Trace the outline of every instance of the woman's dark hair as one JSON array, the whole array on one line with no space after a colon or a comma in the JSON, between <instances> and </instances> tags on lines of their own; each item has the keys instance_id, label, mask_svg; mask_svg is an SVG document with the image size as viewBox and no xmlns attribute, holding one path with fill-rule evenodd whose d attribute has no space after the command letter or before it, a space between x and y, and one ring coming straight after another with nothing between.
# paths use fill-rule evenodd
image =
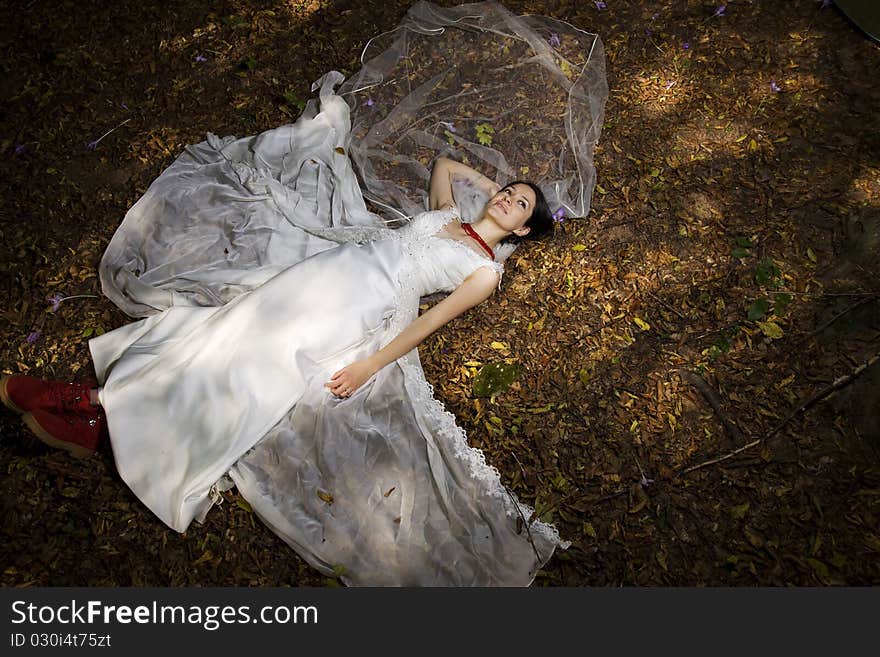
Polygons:
<instances>
[{"instance_id":1,"label":"woman's dark hair","mask_svg":"<svg viewBox=\"0 0 880 657\"><path fill-rule=\"evenodd\" d=\"M547 202L545 196L542 191L536 184L526 181L518 180L507 183L502 189L506 189L515 185L520 184L529 186L535 194L535 203L531 215L524 225L531 230L523 237L512 235L503 241L515 243L525 240L530 240L537 239L552 231L553 225L553 219Z\"/></svg>"}]
</instances>

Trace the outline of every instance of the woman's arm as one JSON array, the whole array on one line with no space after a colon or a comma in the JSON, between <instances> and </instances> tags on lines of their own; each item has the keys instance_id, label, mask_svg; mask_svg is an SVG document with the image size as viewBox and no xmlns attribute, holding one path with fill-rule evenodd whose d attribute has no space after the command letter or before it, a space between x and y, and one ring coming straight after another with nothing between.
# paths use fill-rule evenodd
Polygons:
<instances>
[{"instance_id":1,"label":"woman's arm","mask_svg":"<svg viewBox=\"0 0 880 657\"><path fill-rule=\"evenodd\" d=\"M429 200L431 209L436 210L445 208L455 204L452 192L452 184L453 176L460 176L471 180L473 184L491 196L495 194L501 188L498 184L469 166L445 157L440 157L435 161L432 171L430 182L430 191Z\"/></svg>"},{"instance_id":2,"label":"woman's arm","mask_svg":"<svg viewBox=\"0 0 880 657\"><path fill-rule=\"evenodd\" d=\"M435 331L459 315L491 296L499 281L499 275L494 271L486 267L480 267L473 273L454 291L416 319L388 344L370 357L355 362L336 372L325 385L334 395L345 396L352 393L373 375L385 366L412 350Z\"/></svg>"}]
</instances>

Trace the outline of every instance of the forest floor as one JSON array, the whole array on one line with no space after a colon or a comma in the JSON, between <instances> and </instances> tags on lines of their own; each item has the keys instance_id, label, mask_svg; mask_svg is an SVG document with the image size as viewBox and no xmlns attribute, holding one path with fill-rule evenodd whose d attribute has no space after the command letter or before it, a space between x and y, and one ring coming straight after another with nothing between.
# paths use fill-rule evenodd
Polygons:
<instances>
[{"instance_id":1,"label":"forest floor","mask_svg":"<svg viewBox=\"0 0 880 657\"><path fill-rule=\"evenodd\" d=\"M706 2L682 1L512 1L510 10L556 16L602 36L610 93L596 160L598 183L589 217L559 223L552 241L514 254L501 293L433 335L420 351L429 382L510 488L573 543L540 571L536 586L752 586L877 585L880 581L880 226L879 49L834 8L811 0ZM294 120L313 80L332 67L351 75L369 38L398 24L410 2L299 0L150 2L65 1L3 4L0 237L0 369L69 380L91 375L88 338L131 321L102 296L96 272L101 255L128 209L183 149L211 133L245 136ZM119 478L107 443L90 459L78 460L46 447L29 434L15 414L0 411L3 586L273 586L338 584L310 567L259 521L235 492L182 535L171 531L138 501ZM490 399L474 398L470 384L480 365L501 358L519 363L523 375L509 390ZM52 296L65 298L53 312Z\"/></svg>"}]
</instances>

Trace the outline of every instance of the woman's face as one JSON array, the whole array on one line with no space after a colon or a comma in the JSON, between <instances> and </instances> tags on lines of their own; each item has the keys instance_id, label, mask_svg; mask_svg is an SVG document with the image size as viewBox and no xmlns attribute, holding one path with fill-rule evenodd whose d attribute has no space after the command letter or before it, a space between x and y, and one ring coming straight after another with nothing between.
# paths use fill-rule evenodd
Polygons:
<instances>
[{"instance_id":1,"label":"woman's face","mask_svg":"<svg viewBox=\"0 0 880 657\"><path fill-rule=\"evenodd\" d=\"M523 184L517 184L503 188L490 199L485 213L491 216L501 227L510 232L522 227L530 217L535 206L536 196L530 186Z\"/></svg>"}]
</instances>

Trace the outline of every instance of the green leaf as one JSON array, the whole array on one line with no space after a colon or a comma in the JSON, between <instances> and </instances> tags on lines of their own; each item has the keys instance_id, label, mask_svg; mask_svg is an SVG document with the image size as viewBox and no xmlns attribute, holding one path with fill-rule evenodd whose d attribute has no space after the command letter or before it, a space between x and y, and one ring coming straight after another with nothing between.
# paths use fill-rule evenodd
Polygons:
<instances>
[{"instance_id":1,"label":"green leaf","mask_svg":"<svg viewBox=\"0 0 880 657\"><path fill-rule=\"evenodd\" d=\"M746 514L750 507L750 503L748 502L743 503L743 504L732 507L730 511L731 515L736 519L740 519L744 518Z\"/></svg>"},{"instance_id":2,"label":"green leaf","mask_svg":"<svg viewBox=\"0 0 880 657\"><path fill-rule=\"evenodd\" d=\"M301 111L305 108L306 102L302 100L291 90L287 90L284 94L284 99L289 105L297 107Z\"/></svg>"},{"instance_id":3,"label":"green leaf","mask_svg":"<svg viewBox=\"0 0 880 657\"><path fill-rule=\"evenodd\" d=\"M475 125L476 132L476 136L478 143L488 146L491 146L494 133L494 129L492 125L488 123L483 123Z\"/></svg>"},{"instance_id":4,"label":"green leaf","mask_svg":"<svg viewBox=\"0 0 880 657\"><path fill-rule=\"evenodd\" d=\"M748 310L748 319L751 321L755 321L761 319L766 315L770 305L768 299L758 299L752 303Z\"/></svg>"},{"instance_id":5,"label":"green leaf","mask_svg":"<svg viewBox=\"0 0 880 657\"><path fill-rule=\"evenodd\" d=\"M473 394L477 397L490 397L505 390L520 376L522 368L519 364L499 363L485 363L474 378L472 386Z\"/></svg>"},{"instance_id":6,"label":"green leaf","mask_svg":"<svg viewBox=\"0 0 880 657\"><path fill-rule=\"evenodd\" d=\"M90 328L86 328L82 333L82 336L87 338L91 336L93 333L93 328L89 327Z\"/></svg>"},{"instance_id":7,"label":"green leaf","mask_svg":"<svg viewBox=\"0 0 880 657\"><path fill-rule=\"evenodd\" d=\"M252 508L246 500L240 498L236 500L236 506L237 506L247 512L252 512Z\"/></svg>"},{"instance_id":8,"label":"green leaf","mask_svg":"<svg viewBox=\"0 0 880 657\"><path fill-rule=\"evenodd\" d=\"M749 251L742 247L737 247L732 250L731 255L736 258L741 259L748 257L750 255Z\"/></svg>"},{"instance_id":9,"label":"green leaf","mask_svg":"<svg viewBox=\"0 0 880 657\"><path fill-rule=\"evenodd\" d=\"M774 312L781 313L789 304L793 298L790 294L780 292L775 295L774 300Z\"/></svg>"},{"instance_id":10,"label":"green leaf","mask_svg":"<svg viewBox=\"0 0 880 657\"><path fill-rule=\"evenodd\" d=\"M744 236L738 236L735 241L737 246L743 248L752 248L752 244L749 238Z\"/></svg>"},{"instance_id":11,"label":"green leaf","mask_svg":"<svg viewBox=\"0 0 880 657\"><path fill-rule=\"evenodd\" d=\"M765 322L756 322L766 336L772 339L782 338L784 334L782 329L774 322L769 321Z\"/></svg>"},{"instance_id":12,"label":"green leaf","mask_svg":"<svg viewBox=\"0 0 880 657\"><path fill-rule=\"evenodd\" d=\"M758 285L763 287L771 283L780 273L779 269L772 258L765 257L757 264L755 276L755 280Z\"/></svg>"}]
</instances>

